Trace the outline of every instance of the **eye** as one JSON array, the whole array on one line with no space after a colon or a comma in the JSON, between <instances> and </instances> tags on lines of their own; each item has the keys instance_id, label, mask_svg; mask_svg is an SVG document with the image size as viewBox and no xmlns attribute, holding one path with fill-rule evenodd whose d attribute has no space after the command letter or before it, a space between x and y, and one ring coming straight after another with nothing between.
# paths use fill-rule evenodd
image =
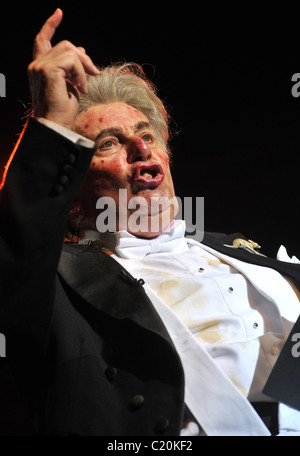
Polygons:
<instances>
[{"instance_id":1,"label":"eye","mask_svg":"<svg viewBox=\"0 0 300 456\"><path fill-rule=\"evenodd\" d=\"M113 138L115 139L107 139L101 142L98 148L100 150L107 150L112 148L118 144L118 142L117 138Z\"/></svg>"},{"instance_id":2,"label":"eye","mask_svg":"<svg viewBox=\"0 0 300 456\"><path fill-rule=\"evenodd\" d=\"M109 148L113 146L113 142L110 140L108 140L104 142L101 146L101 148Z\"/></svg>"},{"instance_id":3,"label":"eye","mask_svg":"<svg viewBox=\"0 0 300 456\"><path fill-rule=\"evenodd\" d=\"M144 141L148 143L149 142L153 142L154 140L153 135L152 135L148 133L145 133L141 136Z\"/></svg>"}]
</instances>

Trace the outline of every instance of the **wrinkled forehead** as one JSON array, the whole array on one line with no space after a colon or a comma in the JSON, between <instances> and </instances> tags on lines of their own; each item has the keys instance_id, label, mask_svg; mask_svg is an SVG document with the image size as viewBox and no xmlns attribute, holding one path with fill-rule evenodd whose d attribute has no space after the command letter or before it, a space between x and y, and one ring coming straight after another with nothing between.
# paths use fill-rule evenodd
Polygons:
<instances>
[{"instance_id":1,"label":"wrinkled forehead","mask_svg":"<svg viewBox=\"0 0 300 456\"><path fill-rule=\"evenodd\" d=\"M101 131L113 128L117 128L124 131L133 132L136 127L136 125L142 122L149 124L149 121L144 114L132 106L122 103L110 103L112 104L97 105L90 107L79 113L74 122L73 126L73 130L91 140L95 141Z\"/></svg>"}]
</instances>

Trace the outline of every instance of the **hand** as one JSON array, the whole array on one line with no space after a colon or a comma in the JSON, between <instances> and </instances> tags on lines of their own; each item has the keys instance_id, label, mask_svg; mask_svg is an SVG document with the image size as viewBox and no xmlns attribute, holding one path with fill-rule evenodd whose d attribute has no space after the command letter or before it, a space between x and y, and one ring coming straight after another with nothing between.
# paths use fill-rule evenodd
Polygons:
<instances>
[{"instance_id":1,"label":"hand","mask_svg":"<svg viewBox=\"0 0 300 456\"><path fill-rule=\"evenodd\" d=\"M82 47L77 47L68 41L62 41L52 48L51 41L56 29L61 22L63 15L61 10L57 9L53 15L49 17L36 37L34 43L33 60L28 67L28 73L34 112L35 117L43 117L70 129L77 113L79 93L87 93L86 74L93 75L98 74L98 70L87 55Z\"/></svg>"}]
</instances>

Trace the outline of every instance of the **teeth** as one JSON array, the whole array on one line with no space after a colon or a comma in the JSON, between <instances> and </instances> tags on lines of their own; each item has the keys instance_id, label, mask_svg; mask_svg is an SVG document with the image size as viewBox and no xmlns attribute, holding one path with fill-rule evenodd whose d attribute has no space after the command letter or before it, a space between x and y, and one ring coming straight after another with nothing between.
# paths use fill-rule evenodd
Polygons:
<instances>
[{"instance_id":1,"label":"teeth","mask_svg":"<svg viewBox=\"0 0 300 456\"><path fill-rule=\"evenodd\" d=\"M141 175L143 175L143 177L148 178L152 178L153 177L152 174L148 173L150 172L145 172Z\"/></svg>"}]
</instances>

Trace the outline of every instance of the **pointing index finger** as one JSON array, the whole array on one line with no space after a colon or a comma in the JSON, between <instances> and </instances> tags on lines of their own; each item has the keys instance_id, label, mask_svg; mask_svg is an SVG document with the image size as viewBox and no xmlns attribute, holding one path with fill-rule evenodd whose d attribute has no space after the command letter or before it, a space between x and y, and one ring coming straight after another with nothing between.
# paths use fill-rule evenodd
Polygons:
<instances>
[{"instance_id":1,"label":"pointing index finger","mask_svg":"<svg viewBox=\"0 0 300 456\"><path fill-rule=\"evenodd\" d=\"M57 28L61 22L63 15L61 8L57 8L53 15L49 17L43 26L38 34L35 39L33 53L33 58L35 59L39 56L43 55L50 51L52 47L51 43L51 39L52 39Z\"/></svg>"}]
</instances>

